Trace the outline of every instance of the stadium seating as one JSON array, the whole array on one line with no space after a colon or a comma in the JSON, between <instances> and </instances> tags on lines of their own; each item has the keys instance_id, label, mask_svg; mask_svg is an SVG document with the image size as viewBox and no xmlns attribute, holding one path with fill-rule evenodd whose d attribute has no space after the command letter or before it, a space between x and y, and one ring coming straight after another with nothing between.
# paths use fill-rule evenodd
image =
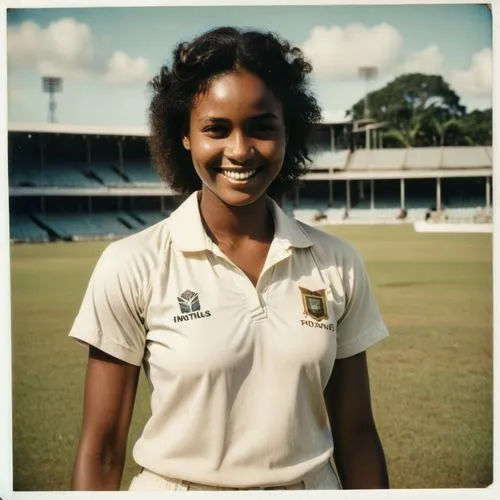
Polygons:
<instances>
[{"instance_id":1,"label":"stadium seating","mask_svg":"<svg viewBox=\"0 0 500 500\"><path fill-rule=\"evenodd\" d=\"M140 222L134 214L123 211L122 211L118 213L117 214L117 218L124 224L134 229L140 229L145 225L141 222Z\"/></svg>"},{"instance_id":2,"label":"stadium seating","mask_svg":"<svg viewBox=\"0 0 500 500\"><path fill-rule=\"evenodd\" d=\"M9 185L13 186L56 187L98 187L98 182L90 177L85 176L86 164L62 163L64 164L53 164L45 165L42 169L39 165L29 164L9 168Z\"/></svg>"},{"instance_id":3,"label":"stadium seating","mask_svg":"<svg viewBox=\"0 0 500 500\"><path fill-rule=\"evenodd\" d=\"M405 205L407 209L414 208L428 209L436 204L436 197L419 197L407 196L405 200Z\"/></svg>"},{"instance_id":4,"label":"stadium seating","mask_svg":"<svg viewBox=\"0 0 500 500\"><path fill-rule=\"evenodd\" d=\"M88 169L104 184L109 187L120 187L125 186L129 184L126 179L113 169L113 165L111 163L103 162L92 162Z\"/></svg>"},{"instance_id":5,"label":"stadium seating","mask_svg":"<svg viewBox=\"0 0 500 500\"><path fill-rule=\"evenodd\" d=\"M11 212L10 215L10 240L18 242L49 242L49 237L48 233L38 226L29 216L22 214L15 214Z\"/></svg>"},{"instance_id":6,"label":"stadium seating","mask_svg":"<svg viewBox=\"0 0 500 500\"><path fill-rule=\"evenodd\" d=\"M128 227L119 220L117 213L95 213L91 214L71 213L60 214L50 213L38 214L34 217L60 237L66 239L75 239L75 237L92 238L102 236L122 236L134 233L133 229Z\"/></svg>"},{"instance_id":7,"label":"stadium seating","mask_svg":"<svg viewBox=\"0 0 500 500\"><path fill-rule=\"evenodd\" d=\"M486 203L485 197L477 196L453 196L449 198L448 207L464 208L471 207L475 208L480 207L485 207Z\"/></svg>"},{"instance_id":8,"label":"stadium seating","mask_svg":"<svg viewBox=\"0 0 500 500\"><path fill-rule=\"evenodd\" d=\"M16 186L14 187L23 186L32 186L34 185L29 172L25 168L21 167L9 167L9 174L8 172L9 180L9 186Z\"/></svg>"},{"instance_id":9,"label":"stadium seating","mask_svg":"<svg viewBox=\"0 0 500 500\"><path fill-rule=\"evenodd\" d=\"M107 130L102 136L93 128L72 130L81 137L106 136L106 141L93 140L86 143L91 149L82 149L83 141L72 142L51 123L34 127L42 134L51 134L49 149L27 151L25 146L32 130L9 130L9 140L13 141L9 163L9 185L12 197L17 198L10 206L22 214L11 216L11 235L15 241L48 241L58 237L64 239L121 237L141 230L164 219L178 205L179 199L161 180L151 163L147 153L145 130L115 135ZM406 222L424 220L428 209L436 205L436 184L437 170L445 170L453 182L444 180L441 188L444 212L449 221L481 222L476 214L485 212L486 175L491 176L492 147L441 147L329 150L332 144L328 130L323 129L310 145L311 171L302 180L296 193L287 194L282 208L290 215L307 223L379 223L397 222L401 205L399 178L406 178L405 191ZM121 151L124 164L117 166L117 144L123 140ZM350 181L350 211L346 212L347 198L346 181ZM370 179L374 179L374 195L372 203ZM418 170L418 175L406 175L409 170ZM348 140L334 143L349 147ZM44 206L48 213L35 213ZM25 214L27 207L35 207L31 213ZM88 165L86 151L93 160ZM474 168L478 175L470 177ZM60 212L64 209L79 213ZM93 213L81 213L82 208ZM72 149L77 142L80 149ZM467 178L460 175L467 170ZM71 129L63 126L65 133Z\"/></svg>"},{"instance_id":10,"label":"stadium seating","mask_svg":"<svg viewBox=\"0 0 500 500\"><path fill-rule=\"evenodd\" d=\"M144 221L144 227L152 225L157 223L164 219L170 215L170 213L163 213L159 211L158 212L148 211L141 211L133 210L133 214L141 220Z\"/></svg>"},{"instance_id":11,"label":"stadium seating","mask_svg":"<svg viewBox=\"0 0 500 500\"><path fill-rule=\"evenodd\" d=\"M129 162L125 162L123 166L123 171L132 184L138 187L145 186L156 185L160 183L160 179L158 175L151 165L145 162L143 163L139 162L135 163Z\"/></svg>"}]
</instances>

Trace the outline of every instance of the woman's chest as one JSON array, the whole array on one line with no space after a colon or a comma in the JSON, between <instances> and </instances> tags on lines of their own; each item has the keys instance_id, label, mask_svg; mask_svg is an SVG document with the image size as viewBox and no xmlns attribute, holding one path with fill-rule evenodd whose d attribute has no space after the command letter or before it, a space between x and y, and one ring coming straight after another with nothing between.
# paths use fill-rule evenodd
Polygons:
<instances>
[{"instance_id":1,"label":"woman's chest","mask_svg":"<svg viewBox=\"0 0 500 500\"><path fill-rule=\"evenodd\" d=\"M291 364L300 367L333 362L336 351L336 324L344 306L344 298L307 258L290 257L269 268L254 286L244 272L228 262L211 254L205 258L173 259L153 278L150 299L146 312L148 363L171 373L186 372L194 375L228 370L254 359L267 359L279 366Z\"/></svg>"}]
</instances>

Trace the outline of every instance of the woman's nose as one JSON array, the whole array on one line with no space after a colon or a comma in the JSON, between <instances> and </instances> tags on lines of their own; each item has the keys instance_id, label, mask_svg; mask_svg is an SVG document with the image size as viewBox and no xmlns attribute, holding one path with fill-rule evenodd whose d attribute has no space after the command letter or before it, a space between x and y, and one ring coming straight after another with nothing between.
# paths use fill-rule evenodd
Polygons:
<instances>
[{"instance_id":1,"label":"woman's nose","mask_svg":"<svg viewBox=\"0 0 500 500\"><path fill-rule=\"evenodd\" d=\"M255 152L250 140L243 134L239 133L233 135L230 139L227 145L225 152L226 157L232 161L239 163L246 162L252 158Z\"/></svg>"}]
</instances>

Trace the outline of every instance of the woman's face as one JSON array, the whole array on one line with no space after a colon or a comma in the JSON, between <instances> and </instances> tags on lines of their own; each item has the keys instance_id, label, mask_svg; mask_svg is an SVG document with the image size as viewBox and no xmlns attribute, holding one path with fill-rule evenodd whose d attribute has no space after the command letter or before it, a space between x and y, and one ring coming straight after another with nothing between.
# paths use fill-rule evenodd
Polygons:
<instances>
[{"instance_id":1,"label":"woman's face","mask_svg":"<svg viewBox=\"0 0 500 500\"><path fill-rule=\"evenodd\" d=\"M207 190L225 203L232 206L243 206L251 204L261 197L279 173L282 167L286 148L286 133L281 103L259 77L242 69L232 73L220 76L213 80L206 92L196 98L190 115L189 132L183 139L184 147L190 151L195 169L203 184L203 189Z\"/></svg>"}]
</instances>

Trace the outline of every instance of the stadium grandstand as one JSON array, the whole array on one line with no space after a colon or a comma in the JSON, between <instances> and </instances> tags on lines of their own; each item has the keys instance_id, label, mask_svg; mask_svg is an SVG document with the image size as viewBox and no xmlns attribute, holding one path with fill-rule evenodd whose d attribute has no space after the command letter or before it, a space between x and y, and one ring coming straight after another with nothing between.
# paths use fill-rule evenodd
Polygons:
<instances>
[{"instance_id":1,"label":"stadium grandstand","mask_svg":"<svg viewBox=\"0 0 500 500\"><path fill-rule=\"evenodd\" d=\"M57 123L18 124L8 126L9 166L10 236L12 242L43 242L47 241L116 238L136 232L168 216L182 200L160 181L150 162L146 139L147 127L76 126ZM492 190L492 148L482 146L387 149L381 148L381 136L377 127L360 127L355 123L347 121L339 123L321 123L316 126L310 144L312 165L295 190L278 201L287 212L308 223L399 224L427 220L470 223L491 222ZM369 137L368 146L359 137Z\"/></svg>"}]
</instances>

